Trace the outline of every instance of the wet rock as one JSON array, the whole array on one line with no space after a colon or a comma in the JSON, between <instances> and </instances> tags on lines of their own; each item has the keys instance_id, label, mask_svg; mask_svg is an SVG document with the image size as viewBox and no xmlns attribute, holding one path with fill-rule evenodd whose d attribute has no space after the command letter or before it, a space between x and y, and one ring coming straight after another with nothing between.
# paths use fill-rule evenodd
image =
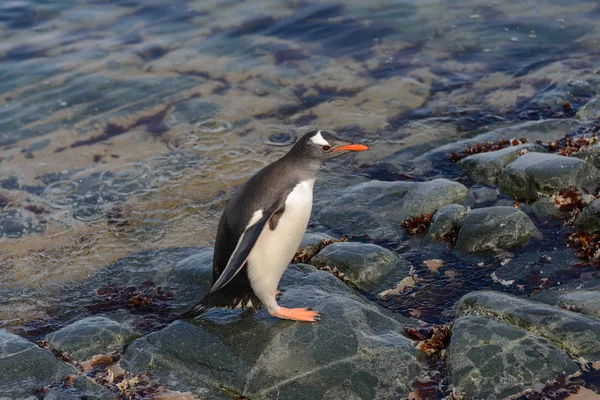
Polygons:
<instances>
[{"instance_id":1,"label":"wet rock","mask_svg":"<svg viewBox=\"0 0 600 400\"><path fill-rule=\"evenodd\" d=\"M571 157L565 157L552 154L536 153L531 152L524 155L508 165L498 177L498 184L501 190L510 196L518 200L532 201L538 198L538 192L550 195L565 189L572 185L586 191L594 191L600 182L600 170L582 160Z\"/></svg>"},{"instance_id":2,"label":"wet rock","mask_svg":"<svg viewBox=\"0 0 600 400\"><path fill-rule=\"evenodd\" d=\"M600 98L594 98L589 101L584 105L580 108L576 115L577 118L581 120L592 120L600 118Z\"/></svg>"},{"instance_id":3,"label":"wet rock","mask_svg":"<svg viewBox=\"0 0 600 400\"><path fill-rule=\"evenodd\" d=\"M575 224L576 228L591 233L600 231L600 199L597 199L588 205L576 219Z\"/></svg>"},{"instance_id":4,"label":"wet rock","mask_svg":"<svg viewBox=\"0 0 600 400\"><path fill-rule=\"evenodd\" d=\"M46 336L46 340L50 346L67 354L73 359L79 361L83 361L88 359L97 354L105 354L118 350L125 345L136 339L138 335L130 329L113 320L100 316L95 316L82 319Z\"/></svg>"},{"instance_id":5,"label":"wet rock","mask_svg":"<svg viewBox=\"0 0 600 400\"><path fill-rule=\"evenodd\" d=\"M469 146L490 142L498 142L502 140L526 138L529 143L533 143L538 138L544 142L554 141L563 137L567 134L585 126L583 122L573 119L549 119L538 121L530 121L515 125L498 128L478 135L474 137L452 142L432 149L426 145L422 147L422 151L416 154L410 149L400 151L381 160L378 164L387 170L394 172L401 172L422 175L432 172L436 164L445 164L449 161L445 158L455 152L462 152ZM413 160L408 162L405 160Z\"/></svg>"},{"instance_id":6,"label":"wet rock","mask_svg":"<svg viewBox=\"0 0 600 400\"><path fill-rule=\"evenodd\" d=\"M0 375L0 393L17 398L33 394L34 389L41 387L53 382L60 382L65 375L76 374L75 368L59 361L50 351L43 349L20 337L0 329Z\"/></svg>"},{"instance_id":7,"label":"wet rock","mask_svg":"<svg viewBox=\"0 0 600 400\"><path fill-rule=\"evenodd\" d=\"M469 189L469 193L466 200L462 204L473 206L485 204L492 205L498 200L499 192L497 189L485 186L478 185L474 185Z\"/></svg>"},{"instance_id":8,"label":"wet rock","mask_svg":"<svg viewBox=\"0 0 600 400\"><path fill-rule=\"evenodd\" d=\"M341 230L344 234L352 234L361 235L367 232L370 237L376 238L399 239L402 235L401 224L404 219L426 213L432 214L438 209L445 205L460 202L466 197L468 190L464 185L445 179L436 179L425 182L405 182L399 181L393 182L371 181L354 186L347 189L320 212L318 218L321 223L328 227Z\"/></svg>"},{"instance_id":9,"label":"wet rock","mask_svg":"<svg viewBox=\"0 0 600 400\"><path fill-rule=\"evenodd\" d=\"M600 146L599 148L597 144L591 151L588 151L576 153L571 156L572 157L578 158L583 160L594 166L599 169L600 169Z\"/></svg>"},{"instance_id":10,"label":"wet rock","mask_svg":"<svg viewBox=\"0 0 600 400\"><path fill-rule=\"evenodd\" d=\"M311 264L320 267L330 266L338 268L354 285L363 290L370 291L381 285L382 279L394 271L398 274L407 275L410 269L410 263L389 250L374 244L370 244L351 242L337 242L326 247L311 259Z\"/></svg>"},{"instance_id":11,"label":"wet rock","mask_svg":"<svg viewBox=\"0 0 600 400\"><path fill-rule=\"evenodd\" d=\"M564 375L568 375L577 371L578 367L565 352L555 347L547 340L520 329L516 329L506 324L478 316L463 316L456 320L452 329L452 336L447 355L447 362L451 383L463 394L471 398L481 399L486 398L503 398L520 392L538 383L544 383L548 380Z\"/></svg>"},{"instance_id":12,"label":"wet rock","mask_svg":"<svg viewBox=\"0 0 600 400\"><path fill-rule=\"evenodd\" d=\"M459 220L466 214L466 209L464 206L456 204L451 204L442 207L437 211L433 218L433 220L428 231L430 236L435 239L442 237L446 233L457 229Z\"/></svg>"},{"instance_id":13,"label":"wet rock","mask_svg":"<svg viewBox=\"0 0 600 400\"><path fill-rule=\"evenodd\" d=\"M456 307L456 315L460 316L474 314L500 320L549 340L558 347L564 350L574 357L582 357L590 361L600 360L600 321L574 312L568 311L549 305L498 292L488 291L478 291L467 294L460 299Z\"/></svg>"},{"instance_id":14,"label":"wet rock","mask_svg":"<svg viewBox=\"0 0 600 400\"><path fill-rule=\"evenodd\" d=\"M78 376L75 380L70 388L56 387L52 388L44 398L44 400L77 400L81 399L92 400L118 400L118 397L108 389L100 385L89 378L84 376Z\"/></svg>"},{"instance_id":15,"label":"wet rock","mask_svg":"<svg viewBox=\"0 0 600 400\"><path fill-rule=\"evenodd\" d=\"M531 204L531 208L536 215L540 217L548 216L558 218L563 218L564 214L555 204L551 197L541 197L533 203Z\"/></svg>"},{"instance_id":16,"label":"wet rock","mask_svg":"<svg viewBox=\"0 0 600 400\"><path fill-rule=\"evenodd\" d=\"M175 264L168 277L169 282L186 282L192 284L196 284L200 287L204 288L204 287L208 288L212 282L213 252L213 248L203 248L197 253L183 259Z\"/></svg>"},{"instance_id":17,"label":"wet rock","mask_svg":"<svg viewBox=\"0 0 600 400\"><path fill-rule=\"evenodd\" d=\"M537 238L541 238L541 234L526 214L522 211L513 207L500 206L476 209L472 211L458 222L459 229L456 249L466 252L493 251L497 251L509 249L517 246L524 245L532 237Z\"/></svg>"},{"instance_id":18,"label":"wet rock","mask_svg":"<svg viewBox=\"0 0 600 400\"><path fill-rule=\"evenodd\" d=\"M560 295L557 300L557 305L565 309L574 310L600 319L600 290L589 290L591 291L582 290L580 291L573 291Z\"/></svg>"},{"instance_id":19,"label":"wet rock","mask_svg":"<svg viewBox=\"0 0 600 400\"><path fill-rule=\"evenodd\" d=\"M475 154L460 160L458 164L470 175L472 179L479 183L494 185L496 184L498 175L501 173L505 166L509 164L527 152L545 152L546 150L540 145L529 143L508 147L503 149L491 152Z\"/></svg>"},{"instance_id":20,"label":"wet rock","mask_svg":"<svg viewBox=\"0 0 600 400\"><path fill-rule=\"evenodd\" d=\"M190 391L205 398L225 398L219 387L226 387L238 394L255 399L277 398L302 399L329 398L378 398L405 397L411 390L411 382L421 370L417 352L406 338L400 335L404 326L379 308L360 297L333 275L309 266L300 265L288 268L282 281L283 296L278 303L287 307L310 306L322 313L322 321L313 324L281 320L271 317L264 310L253 316L238 316L232 312L213 311L194 323L178 321L159 331L137 340L127 347L124 356L125 368L131 371L152 371L153 377L162 383L181 391Z\"/></svg>"},{"instance_id":21,"label":"wet rock","mask_svg":"<svg viewBox=\"0 0 600 400\"><path fill-rule=\"evenodd\" d=\"M321 249L324 242L335 240L335 238L325 233L317 232L307 232L304 236L300 245L299 249L306 257L310 258L317 254Z\"/></svg>"},{"instance_id":22,"label":"wet rock","mask_svg":"<svg viewBox=\"0 0 600 400\"><path fill-rule=\"evenodd\" d=\"M569 270L571 266L580 262L573 249L559 248L555 250L549 250L542 252L519 252L512 257L504 257L500 266L495 269L494 273L497 278L505 283L504 285L515 287L515 285L522 284L529 286L535 285L539 287L546 287L552 284L558 284L562 285L564 282L564 273Z\"/></svg>"}]
</instances>

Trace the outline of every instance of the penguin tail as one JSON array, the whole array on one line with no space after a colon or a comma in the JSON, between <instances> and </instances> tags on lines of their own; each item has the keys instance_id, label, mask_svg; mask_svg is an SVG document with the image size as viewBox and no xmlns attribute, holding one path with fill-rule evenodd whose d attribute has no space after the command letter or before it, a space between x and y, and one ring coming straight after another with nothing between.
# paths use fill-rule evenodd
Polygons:
<instances>
[{"instance_id":1,"label":"penguin tail","mask_svg":"<svg viewBox=\"0 0 600 400\"><path fill-rule=\"evenodd\" d=\"M172 322L176 320L189 319L197 318L201 316L212 308L207 304L206 300L207 300L205 295L200 301L170 319L169 322Z\"/></svg>"}]
</instances>

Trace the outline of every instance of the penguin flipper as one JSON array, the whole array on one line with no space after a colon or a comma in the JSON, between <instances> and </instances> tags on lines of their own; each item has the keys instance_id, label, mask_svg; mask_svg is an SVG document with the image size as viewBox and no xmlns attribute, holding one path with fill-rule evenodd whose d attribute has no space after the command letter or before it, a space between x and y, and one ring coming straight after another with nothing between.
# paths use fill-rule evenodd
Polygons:
<instances>
[{"instance_id":1,"label":"penguin flipper","mask_svg":"<svg viewBox=\"0 0 600 400\"><path fill-rule=\"evenodd\" d=\"M223 287L233 279L246 263L248 257L257 240L266 224L277 212L277 211L263 215L257 222L252 225L247 227L241 235L235 248L225 268L208 293L212 293Z\"/></svg>"}]
</instances>

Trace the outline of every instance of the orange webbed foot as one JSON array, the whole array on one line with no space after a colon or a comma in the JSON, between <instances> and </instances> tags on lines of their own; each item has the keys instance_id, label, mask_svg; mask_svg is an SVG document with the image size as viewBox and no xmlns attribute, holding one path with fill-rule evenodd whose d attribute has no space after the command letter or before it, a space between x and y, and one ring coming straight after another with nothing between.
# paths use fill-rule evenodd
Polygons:
<instances>
[{"instance_id":1,"label":"orange webbed foot","mask_svg":"<svg viewBox=\"0 0 600 400\"><path fill-rule=\"evenodd\" d=\"M311 322L315 322L320 320L320 314L317 312L309 308L297 308L291 309L283 307L280 307L278 311L270 313L272 315L278 318L291 320L298 321Z\"/></svg>"}]
</instances>

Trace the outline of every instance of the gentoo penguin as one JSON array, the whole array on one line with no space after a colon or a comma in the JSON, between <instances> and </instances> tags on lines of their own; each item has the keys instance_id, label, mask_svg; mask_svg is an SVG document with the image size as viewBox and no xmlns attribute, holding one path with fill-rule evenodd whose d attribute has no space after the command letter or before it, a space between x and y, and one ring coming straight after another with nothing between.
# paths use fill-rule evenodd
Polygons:
<instances>
[{"instance_id":1,"label":"gentoo penguin","mask_svg":"<svg viewBox=\"0 0 600 400\"><path fill-rule=\"evenodd\" d=\"M220 219L214 249L212 287L198 303L179 315L177 319L195 318L215 307L254 309L265 307L271 315L279 318L300 321L318 321L319 313L308 308L287 309L278 305L276 299L278 283L297 250L305 232L312 209L313 186L319 169L326 160L348 152L368 150L368 146L345 141L328 132L317 130L305 134L290 150L286 155L259 171L233 194Z\"/></svg>"}]
</instances>

